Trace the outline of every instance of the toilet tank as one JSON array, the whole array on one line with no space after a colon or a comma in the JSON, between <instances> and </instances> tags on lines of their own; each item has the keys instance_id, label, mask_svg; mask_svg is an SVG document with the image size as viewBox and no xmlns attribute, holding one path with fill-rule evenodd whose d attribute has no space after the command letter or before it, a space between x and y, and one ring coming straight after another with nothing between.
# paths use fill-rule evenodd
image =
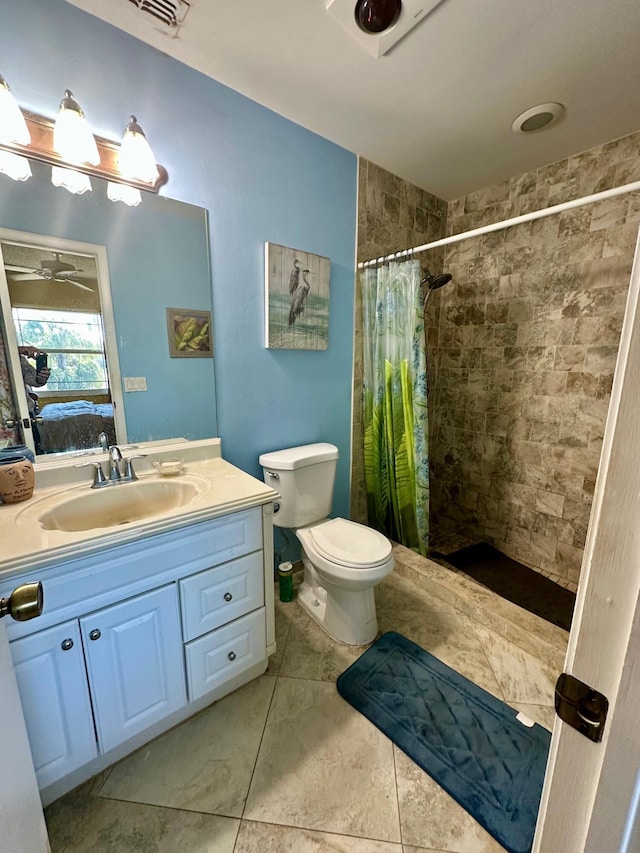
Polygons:
<instances>
[{"instance_id":1,"label":"toilet tank","mask_svg":"<svg viewBox=\"0 0 640 853\"><path fill-rule=\"evenodd\" d=\"M263 469L265 482L280 493L281 499L274 515L274 524L281 527L296 528L305 526L328 516L332 507L338 451L336 446L326 443L316 443L262 454L258 459Z\"/></svg>"}]
</instances>

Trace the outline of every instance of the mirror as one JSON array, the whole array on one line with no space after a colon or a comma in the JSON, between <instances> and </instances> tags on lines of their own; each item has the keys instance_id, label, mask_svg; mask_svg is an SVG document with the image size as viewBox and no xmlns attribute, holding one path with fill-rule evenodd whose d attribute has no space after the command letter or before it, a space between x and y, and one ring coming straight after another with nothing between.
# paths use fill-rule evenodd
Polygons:
<instances>
[{"instance_id":1,"label":"mirror","mask_svg":"<svg viewBox=\"0 0 640 853\"><path fill-rule=\"evenodd\" d=\"M108 387L117 418L119 393L121 399L122 427L114 421L118 442L127 443L168 439L180 436L193 439L214 437L217 433L214 367L214 358L171 358L169 351L166 312L167 307L211 312L211 288L207 215L204 209L144 192L141 206L133 208L107 200L104 181L92 178L93 192L77 197L50 184L50 169L44 164L32 161L33 178L26 182L14 182L0 174L0 227L3 231L2 244L13 241L39 254L8 264L17 267L34 265L31 271L7 270L7 282L23 274L42 276L47 263L54 263L56 253L79 271L78 283L97 270L105 339L112 339L115 356L111 357L107 346ZM0 354L0 417L6 419L9 395L6 351ZM16 438L0 422L0 437ZM67 289L77 290L76 305L82 288L67 284ZM15 231L26 232L27 238L16 239ZM146 384L146 391L126 389ZM24 393L13 376L18 394ZM19 361L14 350L12 361ZM104 266L99 258L104 252Z\"/></svg>"}]
</instances>

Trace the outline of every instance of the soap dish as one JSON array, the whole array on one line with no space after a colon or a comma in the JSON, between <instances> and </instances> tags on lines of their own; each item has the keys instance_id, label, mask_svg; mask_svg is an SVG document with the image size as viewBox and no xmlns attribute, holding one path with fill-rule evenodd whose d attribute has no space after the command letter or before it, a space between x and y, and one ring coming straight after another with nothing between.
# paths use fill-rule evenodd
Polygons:
<instances>
[{"instance_id":1,"label":"soap dish","mask_svg":"<svg viewBox=\"0 0 640 853\"><path fill-rule=\"evenodd\" d=\"M161 476L174 476L180 473L183 468L183 460L178 458L165 459L152 462L153 466Z\"/></svg>"}]
</instances>

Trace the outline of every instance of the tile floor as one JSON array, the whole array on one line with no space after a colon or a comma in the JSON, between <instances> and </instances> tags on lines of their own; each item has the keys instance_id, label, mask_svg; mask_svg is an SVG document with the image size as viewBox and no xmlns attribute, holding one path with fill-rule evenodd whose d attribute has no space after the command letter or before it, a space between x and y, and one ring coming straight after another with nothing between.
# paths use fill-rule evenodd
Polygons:
<instances>
[{"instance_id":1,"label":"tile floor","mask_svg":"<svg viewBox=\"0 0 640 853\"><path fill-rule=\"evenodd\" d=\"M277 604L277 653L270 659L268 673L162 736L47 808L46 814L53 853L264 853L269 850L302 853L498 853L504 849L381 733L338 696L334 680L363 651L332 642L296 603ZM396 545L397 570L377 590L379 629L399 631L498 697L550 728L553 720L552 690L566 650L566 633L497 597L467 578Z\"/></svg>"}]
</instances>

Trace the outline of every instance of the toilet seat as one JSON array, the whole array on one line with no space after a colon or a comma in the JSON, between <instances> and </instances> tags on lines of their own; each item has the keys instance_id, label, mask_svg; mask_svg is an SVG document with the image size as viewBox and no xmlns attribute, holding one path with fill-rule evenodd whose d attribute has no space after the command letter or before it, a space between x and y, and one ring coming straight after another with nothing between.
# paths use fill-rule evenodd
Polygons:
<instances>
[{"instance_id":1,"label":"toilet seat","mask_svg":"<svg viewBox=\"0 0 640 853\"><path fill-rule=\"evenodd\" d=\"M393 553L390 541L381 533L358 523L335 517L307 529L307 533L318 553L329 562L344 567L359 569L371 568L385 564Z\"/></svg>"}]
</instances>

